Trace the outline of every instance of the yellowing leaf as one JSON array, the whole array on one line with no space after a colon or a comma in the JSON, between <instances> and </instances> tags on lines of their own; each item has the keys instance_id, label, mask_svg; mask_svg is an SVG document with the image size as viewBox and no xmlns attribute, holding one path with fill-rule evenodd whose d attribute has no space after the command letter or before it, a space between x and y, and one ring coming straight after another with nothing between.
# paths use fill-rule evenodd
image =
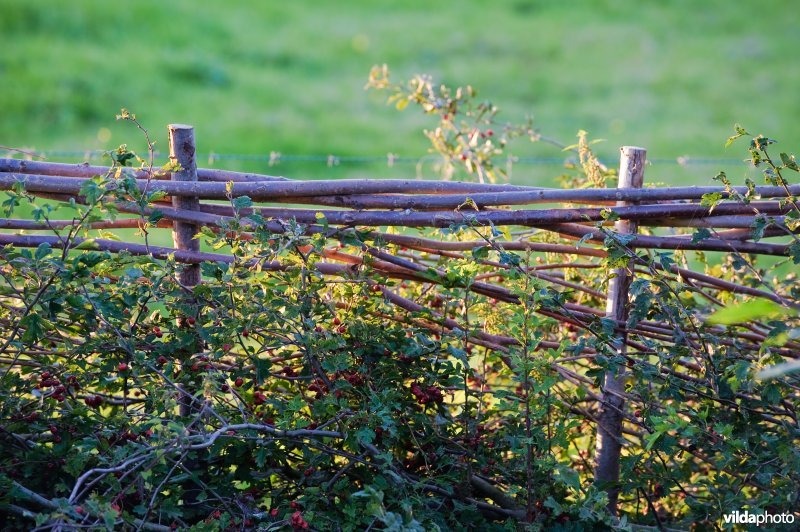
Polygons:
<instances>
[{"instance_id":1,"label":"yellowing leaf","mask_svg":"<svg viewBox=\"0 0 800 532\"><path fill-rule=\"evenodd\" d=\"M770 300L758 299L723 308L717 311L708 317L706 321L710 324L729 325L789 314L789 310Z\"/></svg>"}]
</instances>

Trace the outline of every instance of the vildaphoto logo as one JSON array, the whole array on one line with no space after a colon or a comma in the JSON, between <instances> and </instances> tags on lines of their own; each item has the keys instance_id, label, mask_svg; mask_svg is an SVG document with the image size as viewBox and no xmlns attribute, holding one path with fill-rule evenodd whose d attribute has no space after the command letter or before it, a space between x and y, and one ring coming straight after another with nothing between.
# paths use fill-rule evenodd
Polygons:
<instances>
[{"instance_id":1,"label":"vildaphoto logo","mask_svg":"<svg viewBox=\"0 0 800 532\"><path fill-rule=\"evenodd\" d=\"M779 524L791 524L795 523L795 516L790 513L771 514L769 513L753 513L746 510L744 511L735 511L724 515L723 517L725 524L754 524L757 526Z\"/></svg>"}]
</instances>

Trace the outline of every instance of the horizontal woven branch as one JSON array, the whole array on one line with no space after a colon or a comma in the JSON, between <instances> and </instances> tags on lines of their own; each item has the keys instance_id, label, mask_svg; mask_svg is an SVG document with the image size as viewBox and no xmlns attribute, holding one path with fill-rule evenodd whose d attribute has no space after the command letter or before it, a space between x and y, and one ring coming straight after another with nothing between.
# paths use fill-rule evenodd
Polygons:
<instances>
[{"instance_id":1,"label":"horizontal woven branch","mask_svg":"<svg viewBox=\"0 0 800 532\"><path fill-rule=\"evenodd\" d=\"M347 195L380 194L444 194L438 197L423 197L397 198L393 208L457 208L469 200L480 207L585 201L610 201L649 202L699 199L708 194L719 194L721 198L728 198L733 193L745 195L749 190L745 187L734 187L729 190L719 186L636 189L577 189L573 190L535 189L510 185L485 185L473 183L413 180L371 180L367 179L293 182L237 182L229 188L227 183L205 182L149 181L139 179L136 183L140 190L161 191L173 196L187 196L205 199L226 199L230 196L247 196L256 201L280 201L289 198ZM15 173L0 173L0 190L9 190L21 181L30 192L46 192L78 195L86 179L73 177ZM800 194L800 184L785 188L776 186L755 187L755 194L761 198L787 198L787 191L793 195Z\"/></svg>"}]
</instances>

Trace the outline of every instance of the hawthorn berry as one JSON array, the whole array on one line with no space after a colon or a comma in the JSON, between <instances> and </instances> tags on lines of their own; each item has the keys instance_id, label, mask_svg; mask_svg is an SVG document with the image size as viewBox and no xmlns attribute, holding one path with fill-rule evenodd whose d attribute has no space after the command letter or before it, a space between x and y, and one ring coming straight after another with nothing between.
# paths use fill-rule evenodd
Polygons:
<instances>
[{"instance_id":1,"label":"hawthorn berry","mask_svg":"<svg viewBox=\"0 0 800 532\"><path fill-rule=\"evenodd\" d=\"M292 527L296 530L307 530L309 527L308 523L303 519L302 512L297 511L292 514L290 519L290 523Z\"/></svg>"},{"instance_id":2,"label":"hawthorn berry","mask_svg":"<svg viewBox=\"0 0 800 532\"><path fill-rule=\"evenodd\" d=\"M96 395L88 397L83 401L87 404L85 405L96 408L102 405L103 401L103 397Z\"/></svg>"}]
</instances>

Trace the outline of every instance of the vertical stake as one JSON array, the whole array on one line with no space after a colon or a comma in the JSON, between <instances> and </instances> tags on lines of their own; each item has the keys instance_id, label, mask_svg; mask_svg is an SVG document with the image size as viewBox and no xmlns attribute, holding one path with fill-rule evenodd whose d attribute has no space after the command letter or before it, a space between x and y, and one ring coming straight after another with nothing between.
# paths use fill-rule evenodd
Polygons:
<instances>
[{"instance_id":1,"label":"vertical stake","mask_svg":"<svg viewBox=\"0 0 800 532\"><path fill-rule=\"evenodd\" d=\"M606 489L608 496L608 509L613 515L617 515L617 503L620 490L619 482L620 458L622 443L622 425L625 403L624 399L625 365L621 365L616 372L606 371L601 394L601 410L599 415L596 440L595 481ZM629 309L628 292L633 276L633 260L625 267L615 268L610 274L607 298L606 317L616 321L614 343L614 348L618 354L624 355L626 351L626 334L625 330ZM646 150L638 147L624 146L621 150L618 189L641 188L643 184ZM620 220L615 223L615 231L620 234L634 234L639 230L636 221ZM616 206L620 207L633 204L631 202L618 201Z\"/></svg>"},{"instance_id":2,"label":"vertical stake","mask_svg":"<svg viewBox=\"0 0 800 532\"><path fill-rule=\"evenodd\" d=\"M192 126L180 124L171 124L168 126L169 136L170 162L180 164L181 170L171 172L172 181L194 182L198 181L195 153L196 153L194 130ZM192 251L200 251L199 241L193 237L198 233L198 228L195 224L176 221L173 224L173 238L174 244L177 249ZM200 283L201 275L199 264L186 264L179 274L178 279L183 286L189 288L196 286ZM173 205L176 209L199 210L199 197L183 197L173 196L172 201ZM192 387L184 390L180 400L180 412L182 416L189 416L193 410ZM184 353L182 357L190 357L193 352ZM179 317L178 322L182 326L183 319Z\"/></svg>"},{"instance_id":3,"label":"vertical stake","mask_svg":"<svg viewBox=\"0 0 800 532\"><path fill-rule=\"evenodd\" d=\"M181 170L176 172L172 172L171 177L172 181L194 182L198 181L195 151L196 153L194 129L192 126L180 124L172 124L168 126L169 134L170 162L180 164ZM173 225L173 239L175 247L178 249L198 252L200 248L199 240L194 238L198 231L198 227L191 223L175 221ZM184 266L179 278L181 284L187 287L193 287L200 283L200 268L198 264ZM181 197L173 196L172 201L173 205L176 209L199 210L199 197Z\"/></svg>"}]
</instances>

